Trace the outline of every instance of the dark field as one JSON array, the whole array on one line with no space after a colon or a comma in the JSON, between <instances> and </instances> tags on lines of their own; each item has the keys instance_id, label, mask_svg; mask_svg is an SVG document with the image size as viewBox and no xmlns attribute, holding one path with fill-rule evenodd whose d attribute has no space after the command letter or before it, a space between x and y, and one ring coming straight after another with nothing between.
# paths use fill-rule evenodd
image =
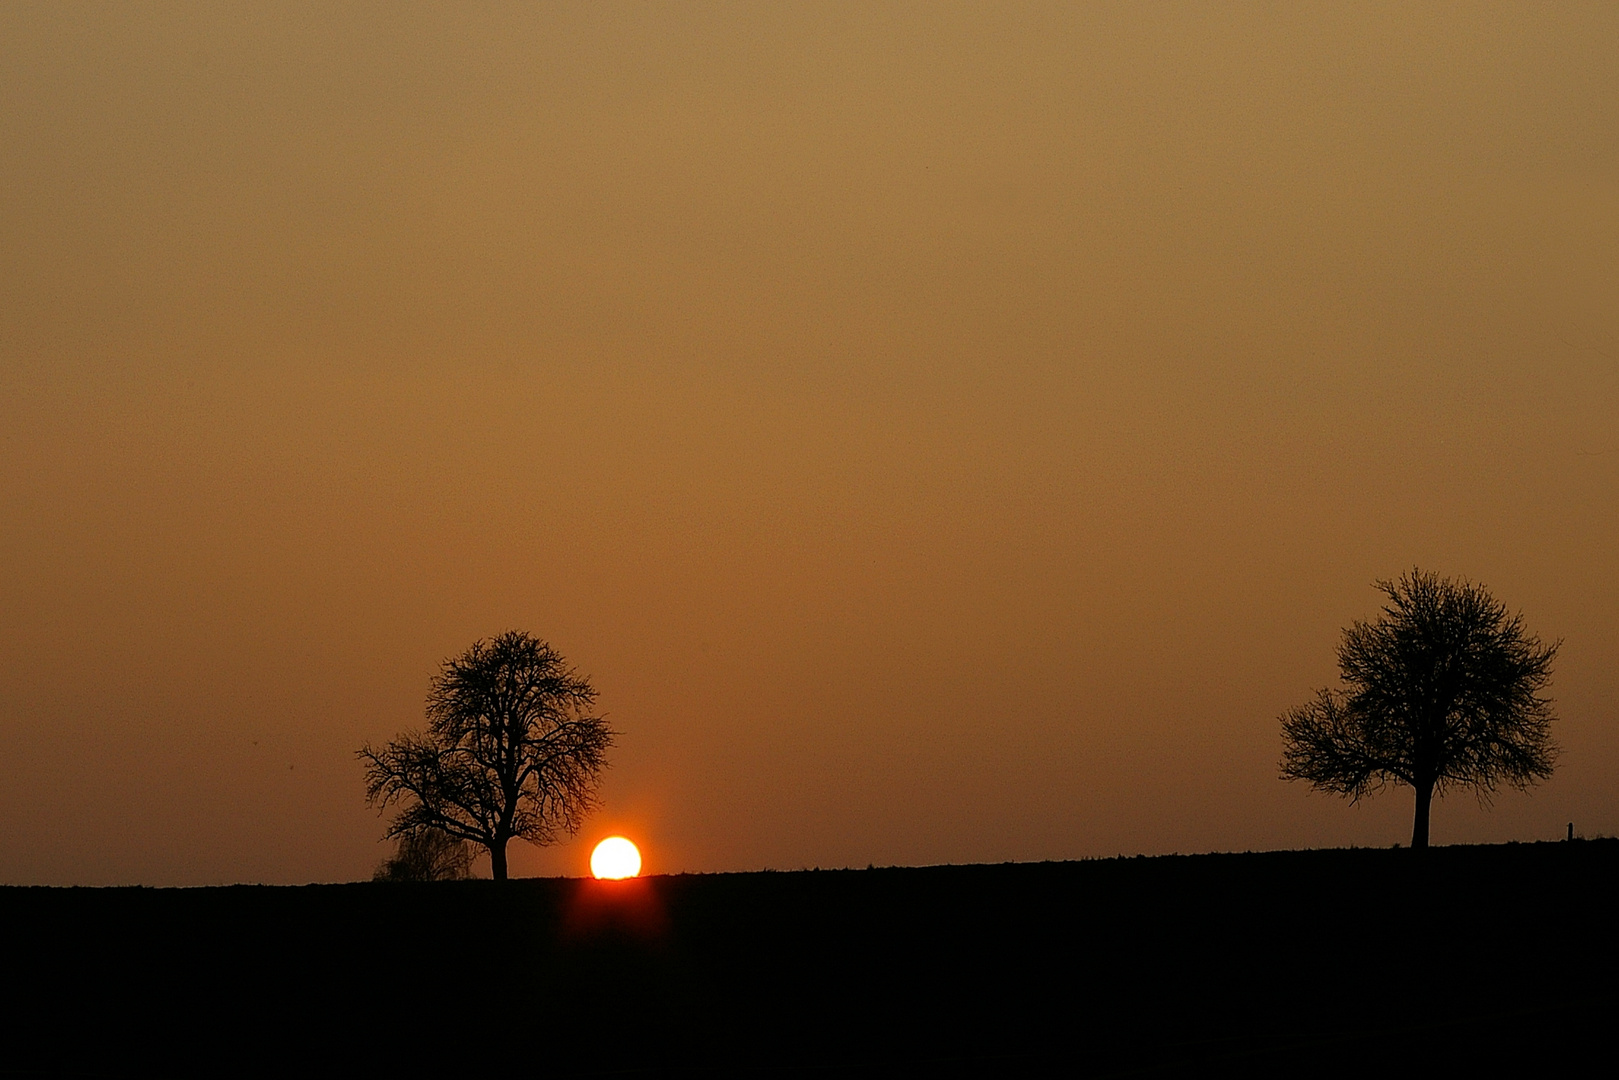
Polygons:
<instances>
[{"instance_id":1,"label":"dark field","mask_svg":"<svg viewBox=\"0 0 1619 1080\"><path fill-rule=\"evenodd\" d=\"M615 884L576 880L196 889L2 889L5 1055L10 1070L64 1075L302 1073L496 1075L1004 1074L1171 1075L1219 1070L1306 1075L1399 1074L1419 1068L1452 1074L1529 1075L1613 1058L1619 840L1551 844L1172 857L1067 863L658 877Z\"/></svg>"}]
</instances>

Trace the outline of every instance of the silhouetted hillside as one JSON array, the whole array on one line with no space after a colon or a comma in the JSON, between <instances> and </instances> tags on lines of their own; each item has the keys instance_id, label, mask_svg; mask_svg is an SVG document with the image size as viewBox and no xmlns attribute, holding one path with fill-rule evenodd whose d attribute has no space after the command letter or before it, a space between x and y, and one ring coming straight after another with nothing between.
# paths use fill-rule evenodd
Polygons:
<instances>
[{"instance_id":1,"label":"silhouetted hillside","mask_svg":"<svg viewBox=\"0 0 1619 1080\"><path fill-rule=\"evenodd\" d=\"M198 889L4 889L7 1056L14 1068L82 1074L351 1071L357 1075L515 1070L517 1074L888 1074L910 1068L968 1076L1043 1065L1082 1075L1170 1074L1226 1062L1245 1071L1345 1075L1423 1067L1497 1075L1544 1070L1605 1044L1614 1008L1619 840L1528 845L1197 856L1039 864L655 877L622 883L569 880Z\"/></svg>"}]
</instances>

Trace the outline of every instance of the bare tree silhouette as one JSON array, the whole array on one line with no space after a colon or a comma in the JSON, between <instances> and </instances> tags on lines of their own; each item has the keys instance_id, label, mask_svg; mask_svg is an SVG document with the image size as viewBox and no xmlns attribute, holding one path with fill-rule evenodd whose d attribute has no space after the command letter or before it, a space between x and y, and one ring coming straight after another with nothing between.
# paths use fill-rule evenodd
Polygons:
<instances>
[{"instance_id":1,"label":"bare tree silhouette","mask_svg":"<svg viewBox=\"0 0 1619 1080\"><path fill-rule=\"evenodd\" d=\"M1376 583L1388 599L1381 616L1372 622L1357 621L1344 631L1337 655L1345 690L1322 689L1310 703L1290 710L1281 717L1285 748L1280 767L1283 780L1307 780L1314 788L1358 800L1393 783L1407 784L1416 792L1412 847L1427 847L1432 797L1456 786L1470 786L1485 805L1501 783L1523 790L1551 775L1558 751L1548 732L1554 717L1551 700L1543 695L1560 642L1545 645L1524 629L1521 615L1511 614L1482 587L1415 570L1397 580Z\"/></svg>"},{"instance_id":2,"label":"bare tree silhouette","mask_svg":"<svg viewBox=\"0 0 1619 1080\"><path fill-rule=\"evenodd\" d=\"M407 836L428 828L488 849L495 879L507 878L507 845L514 836L542 846L575 833L596 806L599 776L616 733L593 710L597 691L545 642L515 630L472 645L462 656L446 661L431 684L426 707L427 732L407 732L380 748L366 744L357 754L366 764L367 803L382 809L397 802L403 806L385 836Z\"/></svg>"}]
</instances>

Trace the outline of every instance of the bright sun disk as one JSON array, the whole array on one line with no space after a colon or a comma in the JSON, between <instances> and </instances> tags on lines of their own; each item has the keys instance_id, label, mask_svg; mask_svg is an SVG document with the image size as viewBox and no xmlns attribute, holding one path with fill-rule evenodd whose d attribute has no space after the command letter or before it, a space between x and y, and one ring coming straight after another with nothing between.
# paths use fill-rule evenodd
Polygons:
<instances>
[{"instance_id":1,"label":"bright sun disk","mask_svg":"<svg viewBox=\"0 0 1619 1080\"><path fill-rule=\"evenodd\" d=\"M603 840L594 848L590 861L591 871L595 878L615 880L635 877L639 874L642 862L638 848L629 840L618 835Z\"/></svg>"}]
</instances>

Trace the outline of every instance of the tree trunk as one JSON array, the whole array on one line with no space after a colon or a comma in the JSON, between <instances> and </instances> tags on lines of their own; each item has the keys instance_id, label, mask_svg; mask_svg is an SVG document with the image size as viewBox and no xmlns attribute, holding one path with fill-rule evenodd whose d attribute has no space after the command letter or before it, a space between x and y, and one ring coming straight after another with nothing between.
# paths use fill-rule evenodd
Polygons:
<instances>
[{"instance_id":1,"label":"tree trunk","mask_svg":"<svg viewBox=\"0 0 1619 1080\"><path fill-rule=\"evenodd\" d=\"M507 866L506 839L489 844L493 880L506 881L508 876Z\"/></svg>"},{"instance_id":2,"label":"tree trunk","mask_svg":"<svg viewBox=\"0 0 1619 1080\"><path fill-rule=\"evenodd\" d=\"M1418 785L1415 789L1415 816L1411 847L1415 849L1424 849L1428 847L1431 805L1433 789L1433 783Z\"/></svg>"}]
</instances>

